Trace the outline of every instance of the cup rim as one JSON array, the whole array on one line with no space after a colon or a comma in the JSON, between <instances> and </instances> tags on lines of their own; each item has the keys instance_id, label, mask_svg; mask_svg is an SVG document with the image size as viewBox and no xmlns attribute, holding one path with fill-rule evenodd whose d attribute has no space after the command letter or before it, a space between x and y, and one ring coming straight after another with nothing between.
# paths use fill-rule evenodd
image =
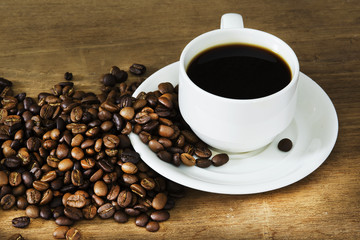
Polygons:
<instances>
[{"instance_id":1,"label":"cup rim","mask_svg":"<svg viewBox=\"0 0 360 240\"><path fill-rule=\"evenodd\" d=\"M243 103L266 101L277 96L282 94L287 91L295 85L298 81L300 69L298 58L293 50L286 42L274 35L260 30L248 28L237 28L233 29L218 29L207 32L200 35L193 39L186 45L181 53L179 62L180 64L179 69L179 73L185 76L184 80L185 80L198 91L203 94L207 94L216 99L229 102L237 102L235 103L245 102ZM258 98L248 99L239 99L229 98L217 95L206 91L195 84L190 78L187 74L185 67L184 60L185 62L185 56L189 50L196 42L200 41L204 38L211 37L211 35L220 33L224 31L240 31L255 32L266 35L272 38L279 43L283 45L288 49L289 53L294 60L294 71L291 78L290 83L280 90L272 94ZM289 66L292 71L291 66L283 56L282 56ZM216 46L221 44L215 44L211 46ZM267 48L266 47L259 45L261 47ZM226 43L220 45L226 45ZM269 50L273 52L270 48Z\"/></svg>"}]
</instances>

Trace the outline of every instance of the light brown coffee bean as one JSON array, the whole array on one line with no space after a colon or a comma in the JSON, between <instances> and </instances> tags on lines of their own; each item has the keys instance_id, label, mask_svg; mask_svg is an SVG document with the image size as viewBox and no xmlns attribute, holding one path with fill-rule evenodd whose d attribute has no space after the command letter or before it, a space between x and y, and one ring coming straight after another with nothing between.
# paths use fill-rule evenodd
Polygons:
<instances>
[{"instance_id":1,"label":"light brown coffee bean","mask_svg":"<svg viewBox=\"0 0 360 240\"><path fill-rule=\"evenodd\" d=\"M74 194L74 195L69 196L66 201L66 205L72 207L77 208L81 208L85 206L86 202L86 200L84 196L82 195L78 195Z\"/></svg>"},{"instance_id":2,"label":"light brown coffee bean","mask_svg":"<svg viewBox=\"0 0 360 240\"><path fill-rule=\"evenodd\" d=\"M130 162L126 162L122 164L121 168L123 172L130 174L136 174L138 170L137 166L134 164Z\"/></svg>"},{"instance_id":3,"label":"light brown coffee bean","mask_svg":"<svg viewBox=\"0 0 360 240\"><path fill-rule=\"evenodd\" d=\"M167 195L164 193L158 193L153 199L152 203L152 207L157 210L159 210L163 209L167 202Z\"/></svg>"},{"instance_id":4,"label":"light brown coffee bean","mask_svg":"<svg viewBox=\"0 0 360 240\"><path fill-rule=\"evenodd\" d=\"M73 161L69 158L64 158L66 159L61 160L58 165L58 168L59 170L64 172L69 170L72 169L73 165Z\"/></svg>"},{"instance_id":5,"label":"light brown coffee bean","mask_svg":"<svg viewBox=\"0 0 360 240\"><path fill-rule=\"evenodd\" d=\"M80 230L78 230L75 228L70 228L66 233L66 239L69 240L79 240L81 239L81 235L79 231Z\"/></svg>"},{"instance_id":6,"label":"light brown coffee bean","mask_svg":"<svg viewBox=\"0 0 360 240\"><path fill-rule=\"evenodd\" d=\"M183 164L187 166L193 166L197 163L196 162L195 158L191 155L187 153L182 153L180 156L180 158Z\"/></svg>"},{"instance_id":7,"label":"light brown coffee bean","mask_svg":"<svg viewBox=\"0 0 360 240\"><path fill-rule=\"evenodd\" d=\"M32 218L36 218L39 217L39 211L40 211L38 206L34 205L30 205L25 209L25 213L28 217Z\"/></svg>"},{"instance_id":8,"label":"light brown coffee bean","mask_svg":"<svg viewBox=\"0 0 360 240\"><path fill-rule=\"evenodd\" d=\"M66 232L71 228L67 226L60 226L56 228L53 233L53 237L56 239L65 239L66 237Z\"/></svg>"},{"instance_id":9,"label":"light brown coffee bean","mask_svg":"<svg viewBox=\"0 0 360 240\"><path fill-rule=\"evenodd\" d=\"M102 197L107 195L108 190L107 186L103 181L99 180L100 181L96 181L94 185L94 189L93 187L94 192L97 196Z\"/></svg>"},{"instance_id":10,"label":"light brown coffee bean","mask_svg":"<svg viewBox=\"0 0 360 240\"><path fill-rule=\"evenodd\" d=\"M77 159L75 160L80 160L84 158L85 155L83 151L80 147L74 147L73 149L72 147L71 154L72 158Z\"/></svg>"}]
</instances>

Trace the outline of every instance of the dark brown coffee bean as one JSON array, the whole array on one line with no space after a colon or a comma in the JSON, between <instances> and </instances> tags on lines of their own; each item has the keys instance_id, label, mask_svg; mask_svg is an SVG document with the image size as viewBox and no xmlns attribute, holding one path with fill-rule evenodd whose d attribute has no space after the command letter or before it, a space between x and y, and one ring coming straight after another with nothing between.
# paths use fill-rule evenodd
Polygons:
<instances>
[{"instance_id":1,"label":"dark brown coffee bean","mask_svg":"<svg viewBox=\"0 0 360 240\"><path fill-rule=\"evenodd\" d=\"M158 86L158 90L162 93L161 94L169 93L173 93L174 92L174 88L172 84L169 82L162 82L164 83L160 83Z\"/></svg>"},{"instance_id":2,"label":"dark brown coffee bean","mask_svg":"<svg viewBox=\"0 0 360 240\"><path fill-rule=\"evenodd\" d=\"M124 71L119 69L117 66L112 66L110 70L110 74L111 74L116 78L116 82L119 83L125 82L127 80L128 76L127 72Z\"/></svg>"},{"instance_id":3,"label":"dark brown coffee bean","mask_svg":"<svg viewBox=\"0 0 360 240\"><path fill-rule=\"evenodd\" d=\"M140 157L139 153L138 153L134 151L128 150L130 151L123 151L120 156L121 161L126 162L130 162L136 164L140 161L141 158Z\"/></svg>"},{"instance_id":4,"label":"dark brown coffee bean","mask_svg":"<svg viewBox=\"0 0 360 240\"><path fill-rule=\"evenodd\" d=\"M9 168L17 168L21 166L22 162L23 161L19 158L15 156L10 156L12 157L6 157L4 161L4 165Z\"/></svg>"},{"instance_id":5,"label":"dark brown coffee bean","mask_svg":"<svg viewBox=\"0 0 360 240\"><path fill-rule=\"evenodd\" d=\"M23 228L27 227L30 223L30 218L26 216L21 216L23 217L18 217L13 219L12 221L12 225L17 228Z\"/></svg>"},{"instance_id":6,"label":"dark brown coffee bean","mask_svg":"<svg viewBox=\"0 0 360 240\"><path fill-rule=\"evenodd\" d=\"M176 166L180 166L181 164L181 162L180 153L175 153L173 154L172 163Z\"/></svg>"},{"instance_id":7,"label":"dark brown coffee bean","mask_svg":"<svg viewBox=\"0 0 360 240\"><path fill-rule=\"evenodd\" d=\"M293 145L292 141L290 139L286 138L283 138L285 139L280 140L278 144L278 148L280 151L287 152L291 150Z\"/></svg>"},{"instance_id":8,"label":"dark brown coffee bean","mask_svg":"<svg viewBox=\"0 0 360 240\"><path fill-rule=\"evenodd\" d=\"M47 204L52 200L53 196L53 191L51 189L47 189L43 194L42 198L39 204L40 205L45 205Z\"/></svg>"},{"instance_id":9,"label":"dark brown coffee bean","mask_svg":"<svg viewBox=\"0 0 360 240\"><path fill-rule=\"evenodd\" d=\"M79 122L82 118L83 114L83 110L82 110L81 106L77 106L72 109L70 114L70 118L72 122Z\"/></svg>"},{"instance_id":10,"label":"dark brown coffee bean","mask_svg":"<svg viewBox=\"0 0 360 240\"><path fill-rule=\"evenodd\" d=\"M131 67L130 65L129 71L133 74L137 75L141 75L145 73L146 71L146 67L144 65L140 64L138 64L134 63Z\"/></svg>"},{"instance_id":11,"label":"dark brown coffee bean","mask_svg":"<svg viewBox=\"0 0 360 240\"><path fill-rule=\"evenodd\" d=\"M56 149L56 154L57 158L61 160L67 157L70 151L70 150L67 144L61 143L63 144L58 144L57 148Z\"/></svg>"},{"instance_id":12,"label":"dark brown coffee bean","mask_svg":"<svg viewBox=\"0 0 360 240\"><path fill-rule=\"evenodd\" d=\"M20 234L15 234L11 236L9 236L11 237L7 239L9 240L25 240L25 238Z\"/></svg>"},{"instance_id":13,"label":"dark brown coffee bean","mask_svg":"<svg viewBox=\"0 0 360 240\"><path fill-rule=\"evenodd\" d=\"M115 209L113 205L111 203L107 203L98 208L98 212L97 210L99 216L103 219L111 218L114 214L115 213Z\"/></svg>"},{"instance_id":14,"label":"dark brown coffee bean","mask_svg":"<svg viewBox=\"0 0 360 240\"><path fill-rule=\"evenodd\" d=\"M65 216L73 220L77 221L83 218L83 215L81 210L80 209L68 206L67 206L64 208L64 212Z\"/></svg>"},{"instance_id":15,"label":"dark brown coffee bean","mask_svg":"<svg viewBox=\"0 0 360 240\"><path fill-rule=\"evenodd\" d=\"M66 233L66 239L71 240L79 240L81 239L81 235L79 231L75 228L70 228Z\"/></svg>"},{"instance_id":16,"label":"dark brown coffee bean","mask_svg":"<svg viewBox=\"0 0 360 240\"><path fill-rule=\"evenodd\" d=\"M27 141L26 143L28 150L33 151L38 151L41 145L41 140L39 138L35 137L30 137Z\"/></svg>"},{"instance_id":17,"label":"dark brown coffee bean","mask_svg":"<svg viewBox=\"0 0 360 240\"><path fill-rule=\"evenodd\" d=\"M155 211L151 213L150 218L154 221L160 222L161 221L165 221L169 219L170 217L170 215L168 211L164 210L159 210L161 211Z\"/></svg>"},{"instance_id":18,"label":"dark brown coffee bean","mask_svg":"<svg viewBox=\"0 0 360 240\"><path fill-rule=\"evenodd\" d=\"M92 205L87 205L89 206L85 206L82 210L83 215L85 219L92 219L96 216L97 212L97 210L96 206Z\"/></svg>"},{"instance_id":19,"label":"dark brown coffee bean","mask_svg":"<svg viewBox=\"0 0 360 240\"><path fill-rule=\"evenodd\" d=\"M86 202L86 200L84 196L82 195L78 195L74 194L74 195L69 196L66 201L66 205L72 207L77 208L81 208L85 206Z\"/></svg>"},{"instance_id":20,"label":"dark brown coffee bean","mask_svg":"<svg viewBox=\"0 0 360 240\"><path fill-rule=\"evenodd\" d=\"M149 113L145 112L140 112L136 114L134 119L136 123L138 123L142 125L147 123L151 121L151 117L150 117Z\"/></svg>"},{"instance_id":21,"label":"dark brown coffee bean","mask_svg":"<svg viewBox=\"0 0 360 240\"><path fill-rule=\"evenodd\" d=\"M173 157L172 154L167 151L163 150L164 151L159 151L157 154L158 157L162 160L169 163L172 162Z\"/></svg>"},{"instance_id":22,"label":"dark brown coffee bean","mask_svg":"<svg viewBox=\"0 0 360 240\"><path fill-rule=\"evenodd\" d=\"M167 200L167 195L164 193L158 193L153 199L152 203L152 207L157 210L159 210L163 209L166 204Z\"/></svg>"},{"instance_id":23,"label":"dark brown coffee bean","mask_svg":"<svg viewBox=\"0 0 360 240\"><path fill-rule=\"evenodd\" d=\"M50 119L54 113L54 109L55 110L53 106L46 104L42 106L40 110L40 117L43 119Z\"/></svg>"},{"instance_id":24,"label":"dark brown coffee bean","mask_svg":"<svg viewBox=\"0 0 360 240\"><path fill-rule=\"evenodd\" d=\"M189 142L191 144L197 144L195 143L199 142L199 138L192 132L188 130L182 130L181 133L185 138L187 142Z\"/></svg>"},{"instance_id":25,"label":"dark brown coffee bean","mask_svg":"<svg viewBox=\"0 0 360 240\"><path fill-rule=\"evenodd\" d=\"M40 209L39 216L43 219L49 220L52 217L52 213L51 208L47 205L43 206L41 206Z\"/></svg>"},{"instance_id":26,"label":"dark brown coffee bean","mask_svg":"<svg viewBox=\"0 0 360 240\"><path fill-rule=\"evenodd\" d=\"M71 181L74 186L82 186L80 185L84 184L84 181L83 176L80 170L78 170L76 169L71 172Z\"/></svg>"},{"instance_id":27,"label":"dark brown coffee bean","mask_svg":"<svg viewBox=\"0 0 360 240\"><path fill-rule=\"evenodd\" d=\"M128 217L126 213L125 215L125 213L121 211L117 211L116 213L115 211L114 217L113 215L115 221L119 223L126 223L128 221Z\"/></svg>"},{"instance_id":28,"label":"dark brown coffee bean","mask_svg":"<svg viewBox=\"0 0 360 240\"><path fill-rule=\"evenodd\" d=\"M218 154L214 156L211 160L214 166L221 166L225 164L229 161L229 156L227 154L223 153L222 154Z\"/></svg>"},{"instance_id":29,"label":"dark brown coffee bean","mask_svg":"<svg viewBox=\"0 0 360 240\"><path fill-rule=\"evenodd\" d=\"M123 190L123 192L122 190L118 196L117 201L117 202L120 207L124 208L128 206L129 206L132 201L132 196L131 192L127 190Z\"/></svg>"},{"instance_id":30,"label":"dark brown coffee bean","mask_svg":"<svg viewBox=\"0 0 360 240\"><path fill-rule=\"evenodd\" d=\"M37 190L33 188L31 188L27 190L26 193L27 200L29 204L38 204L40 202L41 198L41 193Z\"/></svg>"},{"instance_id":31,"label":"dark brown coffee bean","mask_svg":"<svg viewBox=\"0 0 360 240\"><path fill-rule=\"evenodd\" d=\"M140 215L136 217L135 224L140 227L145 227L149 220L149 216L145 213L144 213L140 214Z\"/></svg>"},{"instance_id":32,"label":"dark brown coffee bean","mask_svg":"<svg viewBox=\"0 0 360 240\"><path fill-rule=\"evenodd\" d=\"M111 86L111 87L115 86L116 82L116 80L115 76L109 73L110 74L104 74L102 78L101 77L101 82L106 86Z\"/></svg>"},{"instance_id":33,"label":"dark brown coffee bean","mask_svg":"<svg viewBox=\"0 0 360 240\"><path fill-rule=\"evenodd\" d=\"M25 210L28 205L28 203L24 197L21 196L17 198L16 205L18 209Z\"/></svg>"},{"instance_id":34,"label":"dark brown coffee bean","mask_svg":"<svg viewBox=\"0 0 360 240\"><path fill-rule=\"evenodd\" d=\"M196 166L200 167L201 168L206 168L210 166L211 166L212 162L207 158L198 158L200 159L196 159Z\"/></svg>"},{"instance_id":35,"label":"dark brown coffee bean","mask_svg":"<svg viewBox=\"0 0 360 240\"><path fill-rule=\"evenodd\" d=\"M62 226L71 226L74 222L73 220L65 216L61 216L59 217L55 220L55 222L56 224Z\"/></svg>"},{"instance_id":36,"label":"dark brown coffee bean","mask_svg":"<svg viewBox=\"0 0 360 240\"><path fill-rule=\"evenodd\" d=\"M140 210L135 209L130 207L128 207L124 209L124 212L128 215L132 217L136 217L140 215L141 214Z\"/></svg>"},{"instance_id":37,"label":"dark brown coffee bean","mask_svg":"<svg viewBox=\"0 0 360 240\"><path fill-rule=\"evenodd\" d=\"M212 154L211 150L204 144L197 144L195 147L195 155L201 158L210 158Z\"/></svg>"},{"instance_id":38,"label":"dark brown coffee bean","mask_svg":"<svg viewBox=\"0 0 360 240\"><path fill-rule=\"evenodd\" d=\"M142 198L146 196L146 191L141 185L137 184L132 184L130 187L131 191L138 195Z\"/></svg>"},{"instance_id":39,"label":"dark brown coffee bean","mask_svg":"<svg viewBox=\"0 0 360 240\"><path fill-rule=\"evenodd\" d=\"M11 209L15 204L16 202L15 196L11 194L6 194L6 195L2 197L0 203L4 211L5 210Z\"/></svg>"},{"instance_id":40,"label":"dark brown coffee bean","mask_svg":"<svg viewBox=\"0 0 360 240\"><path fill-rule=\"evenodd\" d=\"M140 183L143 188L147 190L149 190L149 191L154 189L156 184L154 180L153 179L149 177L146 177L142 179Z\"/></svg>"},{"instance_id":41,"label":"dark brown coffee bean","mask_svg":"<svg viewBox=\"0 0 360 240\"><path fill-rule=\"evenodd\" d=\"M196 162L195 158L191 155L187 153L182 153L180 156L180 158L183 164L187 166L193 166L197 163Z\"/></svg>"},{"instance_id":42,"label":"dark brown coffee bean","mask_svg":"<svg viewBox=\"0 0 360 240\"><path fill-rule=\"evenodd\" d=\"M118 185L113 185L110 189L109 194L108 192L107 199L111 201L116 200L120 192L120 186Z\"/></svg>"},{"instance_id":43,"label":"dark brown coffee bean","mask_svg":"<svg viewBox=\"0 0 360 240\"><path fill-rule=\"evenodd\" d=\"M110 162L107 160L103 159L99 161L98 162L99 167L105 171L106 172L112 172L114 169L114 165Z\"/></svg>"},{"instance_id":44,"label":"dark brown coffee bean","mask_svg":"<svg viewBox=\"0 0 360 240\"><path fill-rule=\"evenodd\" d=\"M56 239L65 239L66 237L66 233L70 228L67 226L60 226L56 228L53 233L53 237Z\"/></svg>"},{"instance_id":45,"label":"dark brown coffee bean","mask_svg":"<svg viewBox=\"0 0 360 240\"><path fill-rule=\"evenodd\" d=\"M30 205L26 208L25 212L28 217L33 218L38 218L39 216L39 207L35 205Z\"/></svg>"},{"instance_id":46,"label":"dark brown coffee bean","mask_svg":"<svg viewBox=\"0 0 360 240\"><path fill-rule=\"evenodd\" d=\"M160 228L159 223L154 221L149 221L146 226L146 230L150 232L155 232L159 230Z\"/></svg>"},{"instance_id":47,"label":"dark brown coffee bean","mask_svg":"<svg viewBox=\"0 0 360 240\"><path fill-rule=\"evenodd\" d=\"M33 182L33 175L29 172L25 171L27 172L22 173L22 178L23 182L27 188L30 188L32 186ZM0 185L1 187L1 183Z\"/></svg>"}]
</instances>

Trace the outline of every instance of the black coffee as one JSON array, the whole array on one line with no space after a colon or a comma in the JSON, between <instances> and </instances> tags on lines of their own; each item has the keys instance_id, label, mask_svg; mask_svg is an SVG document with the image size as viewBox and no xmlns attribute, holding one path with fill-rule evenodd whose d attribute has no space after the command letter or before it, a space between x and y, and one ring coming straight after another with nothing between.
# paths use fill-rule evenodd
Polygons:
<instances>
[{"instance_id":1,"label":"black coffee","mask_svg":"<svg viewBox=\"0 0 360 240\"><path fill-rule=\"evenodd\" d=\"M278 55L271 51L257 46L238 44L217 46L203 51L193 58L188 66L187 73L190 79L198 86L206 91L219 96L235 99L252 99L267 96L277 92L287 86L291 80L291 72L289 67L285 61Z\"/></svg>"}]
</instances>

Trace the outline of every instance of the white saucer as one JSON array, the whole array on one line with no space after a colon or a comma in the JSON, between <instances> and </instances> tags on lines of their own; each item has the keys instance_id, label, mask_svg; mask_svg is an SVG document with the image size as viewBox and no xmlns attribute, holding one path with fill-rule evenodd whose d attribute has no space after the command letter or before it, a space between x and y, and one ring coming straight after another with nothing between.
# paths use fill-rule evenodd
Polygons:
<instances>
[{"instance_id":1,"label":"white saucer","mask_svg":"<svg viewBox=\"0 0 360 240\"><path fill-rule=\"evenodd\" d=\"M226 164L220 167L211 166L205 169L185 166L176 167L159 159L139 138L137 134L131 133L130 138L134 148L148 165L160 174L173 181L188 187L208 192L228 194L248 194L264 192L280 188L289 185L302 179L318 168L326 159L334 147L338 132L338 121L335 109L329 97L312 79L301 72L299 82L298 104L295 117L291 125L270 144L260 151L240 155L229 154L231 160ZM178 85L178 61L159 70L149 77L138 87L132 96L136 96L142 91L147 92L156 90L159 83L168 81L174 85ZM283 138L288 138L292 140L294 145L291 151L285 153L277 150L277 143Z\"/></svg>"}]
</instances>

